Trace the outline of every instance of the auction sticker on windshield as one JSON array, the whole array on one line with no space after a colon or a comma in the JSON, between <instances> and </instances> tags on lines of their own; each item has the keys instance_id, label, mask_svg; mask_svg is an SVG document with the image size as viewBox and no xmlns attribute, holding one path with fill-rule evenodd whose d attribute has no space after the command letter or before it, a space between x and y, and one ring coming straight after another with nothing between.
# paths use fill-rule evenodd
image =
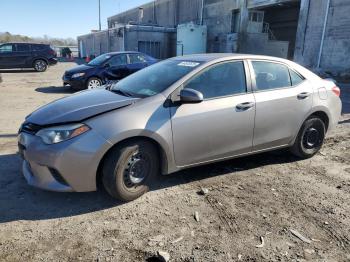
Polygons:
<instances>
[{"instance_id":1,"label":"auction sticker on windshield","mask_svg":"<svg viewBox=\"0 0 350 262\"><path fill-rule=\"evenodd\" d=\"M181 62L177 65L181 66L192 67L194 67L200 64L197 62L183 61L184 62Z\"/></svg>"}]
</instances>

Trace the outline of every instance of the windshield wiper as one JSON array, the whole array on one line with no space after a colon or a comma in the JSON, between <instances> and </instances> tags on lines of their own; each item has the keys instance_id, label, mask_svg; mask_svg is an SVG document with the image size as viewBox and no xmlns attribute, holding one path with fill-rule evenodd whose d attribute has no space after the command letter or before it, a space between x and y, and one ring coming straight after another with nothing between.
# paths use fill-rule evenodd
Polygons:
<instances>
[{"instance_id":1,"label":"windshield wiper","mask_svg":"<svg viewBox=\"0 0 350 262\"><path fill-rule=\"evenodd\" d=\"M119 94L123 96L129 97L133 97L133 95L131 93L124 91L120 89L111 89L108 91L110 91L114 93Z\"/></svg>"}]
</instances>

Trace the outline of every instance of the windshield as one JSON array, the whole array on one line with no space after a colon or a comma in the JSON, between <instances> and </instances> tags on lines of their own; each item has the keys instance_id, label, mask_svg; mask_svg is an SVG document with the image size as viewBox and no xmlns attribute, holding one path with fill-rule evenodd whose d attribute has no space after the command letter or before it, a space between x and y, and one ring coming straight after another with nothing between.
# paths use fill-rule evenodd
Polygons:
<instances>
[{"instance_id":1,"label":"windshield","mask_svg":"<svg viewBox=\"0 0 350 262\"><path fill-rule=\"evenodd\" d=\"M126 94L129 94L133 96L144 97L152 96L157 94L163 91L178 80L193 70L201 64L200 62L175 60L169 59L155 64L139 71L131 75L116 83L111 87L111 91L121 91Z\"/></svg>"},{"instance_id":2,"label":"windshield","mask_svg":"<svg viewBox=\"0 0 350 262\"><path fill-rule=\"evenodd\" d=\"M107 54L106 54L102 54L104 55L101 55L92 60L88 63L88 65L97 66L102 64L112 56Z\"/></svg>"}]
</instances>

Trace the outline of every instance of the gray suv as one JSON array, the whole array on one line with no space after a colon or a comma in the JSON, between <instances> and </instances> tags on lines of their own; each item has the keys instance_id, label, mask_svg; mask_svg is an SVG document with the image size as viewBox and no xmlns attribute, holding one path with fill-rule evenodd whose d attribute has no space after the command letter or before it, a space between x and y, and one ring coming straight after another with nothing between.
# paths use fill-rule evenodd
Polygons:
<instances>
[{"instance_id":1,"label":"gray suv","mask_svg":"<svg viewBox=\"0 0 350 262\"><path fill-rule=\"evenodd\" d=\"M223 54L205 54L171 58L143 69L108 87L81 92L56 101L40 108L27 117L19 131L19 150L23 158L23 174L30 185L53 191L74 191L79 192L96 190L98 181L102 180L104 186L110 195L125 201L133 200L146 192L158 173L168 174L185 168L281 148L289 148L292 153L301 158L310 158L321 148L326 132L336 125L341 112L340 91L333 82L323 80L305 68L288 60L263 56Z\"/></svg>"}]
</instances>

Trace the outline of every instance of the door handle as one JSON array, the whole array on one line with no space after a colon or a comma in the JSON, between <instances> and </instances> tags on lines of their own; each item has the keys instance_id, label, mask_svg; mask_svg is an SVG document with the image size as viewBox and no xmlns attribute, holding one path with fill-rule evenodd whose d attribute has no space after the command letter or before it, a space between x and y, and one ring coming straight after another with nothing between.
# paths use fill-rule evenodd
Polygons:
<instances>
[{"instance_id":1,"label":"door handle","mask_svg":"<svg viewBox=\"0 0 350 262\"><path fill-rule=\"evenodd\" d=\"M237 105L236 104L236 108L239 110L243 110L241 111L247 110L253 107L254 107L255 103L253 102L243 102L245 103L241 103Z\"/></svg>"},{"instance_id":2,"label":"door handle","mask_svg":"<svg viewBox=\"0 0 350 262\"><path fill-rule=\"evenodd\" d=\"M304 99L310 96L310 93L308 92L301 92L303 93L299 93L297 96L298 99Z\"/></svg>"}]
</instances>

